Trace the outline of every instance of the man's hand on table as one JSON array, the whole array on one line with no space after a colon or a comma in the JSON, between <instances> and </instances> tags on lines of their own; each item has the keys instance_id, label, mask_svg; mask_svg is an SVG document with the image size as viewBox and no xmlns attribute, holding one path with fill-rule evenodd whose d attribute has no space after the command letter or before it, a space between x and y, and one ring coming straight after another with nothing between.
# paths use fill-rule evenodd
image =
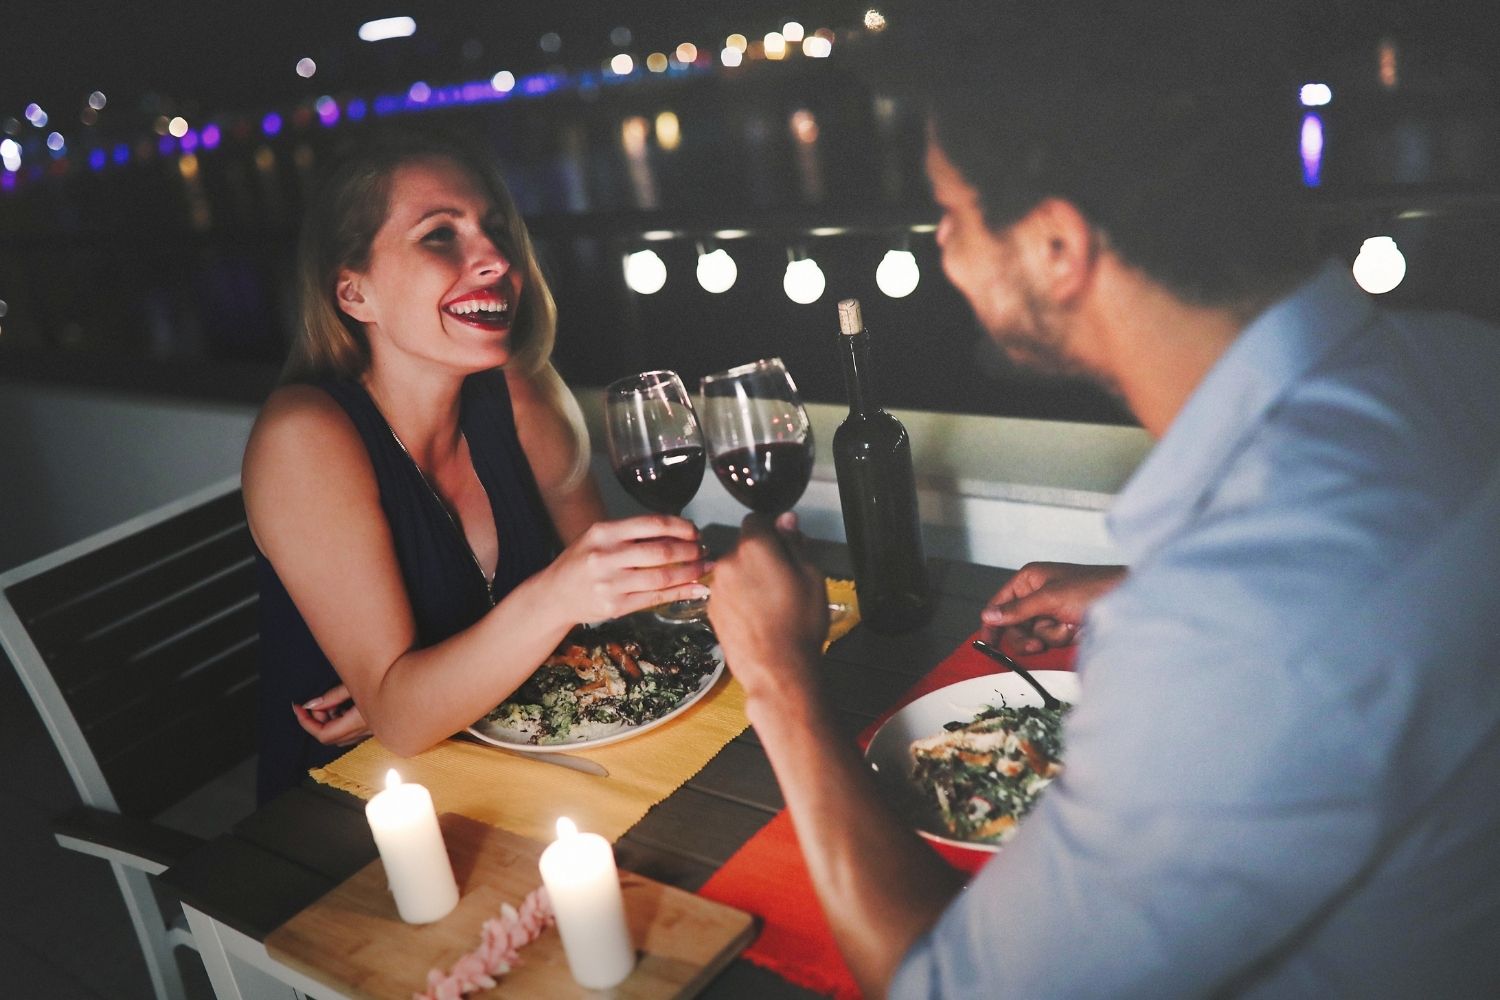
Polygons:
<instances>
[{"instance_id":1,"label":"man's hand on table","mask_svg":"<svg viewBox=\"0 0 1500 1000\"><path fill-rule=\"evenodd\" d=\"M1046 562L1033 562L1025 565L998 591L981 612L984 639L994 645L1007 640L1012 648L1023 653L1034 653L1075 642L1086 611L1095 601L1115 588L1126 576L1126 567Z\"/></svg>"}]
</instances>

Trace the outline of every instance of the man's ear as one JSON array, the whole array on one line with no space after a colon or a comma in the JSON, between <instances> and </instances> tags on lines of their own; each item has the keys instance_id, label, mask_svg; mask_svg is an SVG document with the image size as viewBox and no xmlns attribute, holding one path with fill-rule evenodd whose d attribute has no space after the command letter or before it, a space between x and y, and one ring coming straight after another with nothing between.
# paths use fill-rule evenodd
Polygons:
<instances>
[{"instance_id":1,"label":"man's ear","mask_svg":"<svg viewBox=\"0 0 1500 1000\"><path fill-rule=\"evenodd\" d=\"M373 313L362 292L360 274L344 268L340 273L336 283L335 296L339 309L347 315L361 323L373 322Z\"/></svg>"},{"instance_id":2,"label":"man's ear","mask_svg":"<svg viewBox=\"0 0 1500 1000\"><path fill-rule=\"evenodd\" d=\"M1042 200L1024 220L1030 224L1033 277L1048 291L1053 302L1062 305L1074 302L1090 285L1104 243L1101 233L1076 205L1066 199L1051 197Z\"/></svg>"}]
</instances>

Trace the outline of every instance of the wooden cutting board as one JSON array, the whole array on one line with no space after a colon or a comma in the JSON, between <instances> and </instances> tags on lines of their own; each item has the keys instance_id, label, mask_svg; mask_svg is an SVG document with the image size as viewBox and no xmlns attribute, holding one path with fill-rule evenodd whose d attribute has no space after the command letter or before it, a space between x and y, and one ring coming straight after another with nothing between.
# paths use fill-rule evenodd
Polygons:
<instances>
[{"instance_id":1,"label":"wooden cutting board","mask_svg":"<svg viewBox=\"0 0 1500 1000\"><path fill-rule=\"evenodd\" d=\"M400 920L378 859L275 930L264 943L271 956L348 996L370 1000L407 1000L425 988L429 968L448 969L457 958L479 945L481 924L507 902L514 906L541 883L537 862L544 845L456 814L444 814L440 819L462 896L454 912L434 924L414 926ZM691 997L748 944L754 935L753 918L746 913L629 872L620 873L629 927L640 956L635 970L622 984L609 991L587 991L572 980L555 926L521 950L521 962L492 989L471 996L480 999L610 997L631 1000Z\"/></svg>"}]
</instances>

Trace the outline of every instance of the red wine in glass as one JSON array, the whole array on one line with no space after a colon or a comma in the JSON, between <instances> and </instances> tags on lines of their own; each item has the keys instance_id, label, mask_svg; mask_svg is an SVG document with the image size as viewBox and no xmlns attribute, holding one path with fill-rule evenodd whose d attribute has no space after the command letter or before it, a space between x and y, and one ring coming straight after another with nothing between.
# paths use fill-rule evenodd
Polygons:
<instances>
[{"instance_id":1,"label":"red wine in glass","mask_svg":"<svg viewBox=\"0 0 1500 1000\"><path fill-rule=\"evenodd\" d=\"M809 480L812 466L812 453L806 442L779 441L757 444L743 448L733 448L715 455L713 463L714 471L728 492L737 500L754 511L775 515L791 509L803 493Z\"/></svg>"},{"instance_id":2,"label":"red wine in glass","mask_svg":"<svg viewBox=\"0 0 1500 1000\"><path fill-rule=\"evenodd\" d=\"M698 490L704 472L705 450L699 422L686 390L676 372L649 371L618 380L605 389L605 419L608 448L616 479L629 495L651 511L678 516ZM654 609L657 619L671 624L702 621L706 604L702 599L663 604Z\"/></svg>"}]
</instances>

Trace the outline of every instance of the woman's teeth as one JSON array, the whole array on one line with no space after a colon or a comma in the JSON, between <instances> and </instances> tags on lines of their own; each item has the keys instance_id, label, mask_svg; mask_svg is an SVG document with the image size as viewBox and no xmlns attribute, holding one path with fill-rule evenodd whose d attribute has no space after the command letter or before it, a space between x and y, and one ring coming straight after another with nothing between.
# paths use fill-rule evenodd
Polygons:
<instances>
[{"instance_id":1,"label":"woman's teeth","mask_svg":"<svg viewBox=\"0 0 1500 1000\"><path fill-rule=\"evenodd\" d=\"M502 300L472 300L474 301L461 302L448 307L448 311L456 315L470 315L482 312L494 314L508 312L508 303Z\"/></svg>"}]
</instances>

